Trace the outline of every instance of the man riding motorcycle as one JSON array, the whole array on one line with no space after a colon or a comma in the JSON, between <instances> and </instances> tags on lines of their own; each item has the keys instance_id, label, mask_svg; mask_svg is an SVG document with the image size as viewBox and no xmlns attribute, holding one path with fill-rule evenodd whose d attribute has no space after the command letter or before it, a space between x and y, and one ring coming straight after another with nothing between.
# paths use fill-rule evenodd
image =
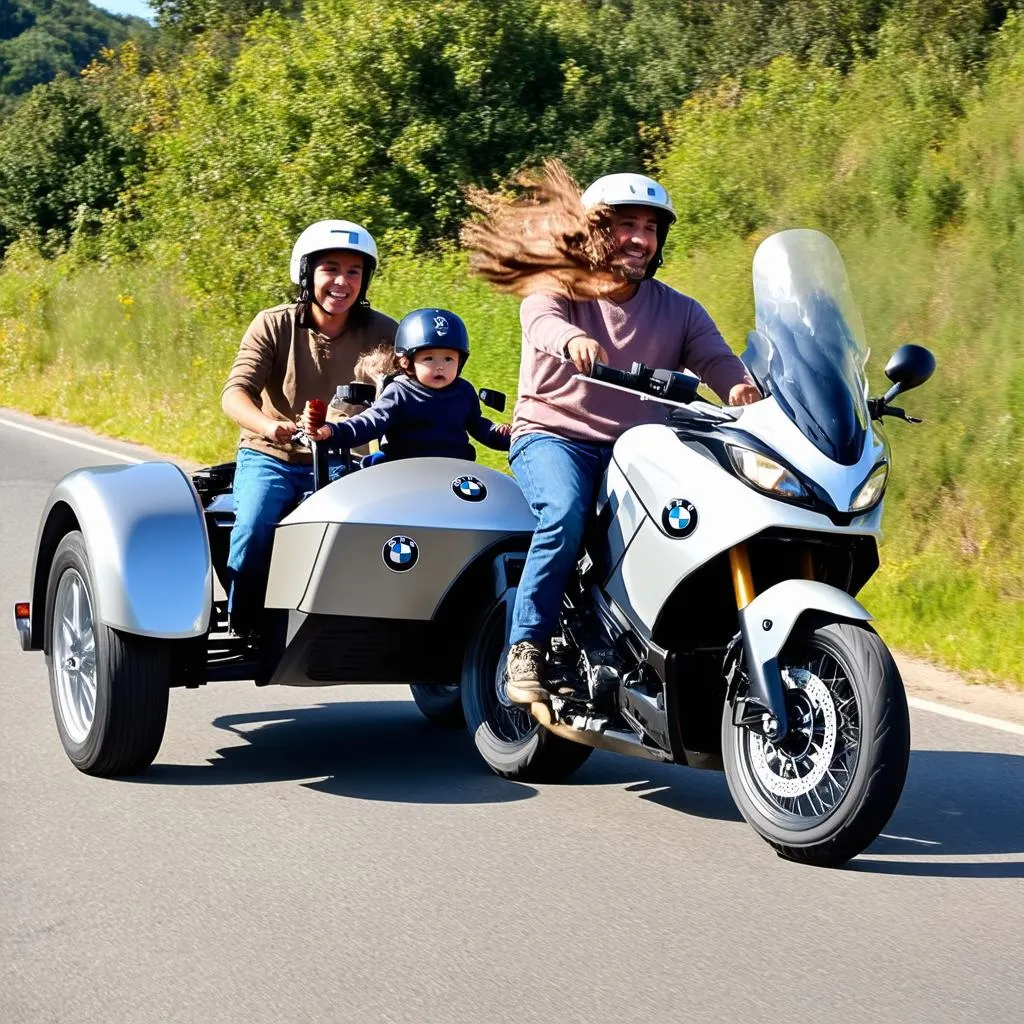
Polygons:
<instances>
[{"instance_id":1,"label":"man riding motorcycle","mask_svg":"<svg viewBox=\"0 0 1024 1024\"><path fill-rule=\"evenodd\" d=\"M626 370L635 360L652 366L690 368L730 405L749 405L762 397L701 304L654 279L669 228L676 218L669 195L659 183L641 174L621 173L599 177L580 197L585 211L606 210L612 245L610 261L593 272L611 280L596 299L578 300L542 292L528 295L520 309L523 338L518 400L514 411L510 465L538 521L515 600L507 668L507 694L513 702L525 704L549 699L545 678L546 649L557 625L562 596L580 548L584 526L617 437L627 429L665 414L656 405L591 386L576 375L589 373L595 361Z\"/></svg>"}]
</instances>

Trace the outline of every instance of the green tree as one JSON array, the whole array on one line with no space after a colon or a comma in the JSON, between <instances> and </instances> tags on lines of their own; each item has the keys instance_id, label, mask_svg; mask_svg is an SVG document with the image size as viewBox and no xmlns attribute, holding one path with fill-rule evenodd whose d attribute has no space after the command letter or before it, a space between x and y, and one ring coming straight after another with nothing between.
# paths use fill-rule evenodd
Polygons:
<instances>
[{"instance_id":1,"label":"green tree","mask_svg":"<svg viewBox=\"0 0 1024 1024\"><path fill-rule=\"evenodd\" d=\"M114 204L124 180L125 149L112 135L102 118L100 108L80 82L63 76L33 90L0 127L0 252L16 237L26 236L51 253L63 247L76 232L96 230L98 212Z\"/></svg>"}]
</instances>

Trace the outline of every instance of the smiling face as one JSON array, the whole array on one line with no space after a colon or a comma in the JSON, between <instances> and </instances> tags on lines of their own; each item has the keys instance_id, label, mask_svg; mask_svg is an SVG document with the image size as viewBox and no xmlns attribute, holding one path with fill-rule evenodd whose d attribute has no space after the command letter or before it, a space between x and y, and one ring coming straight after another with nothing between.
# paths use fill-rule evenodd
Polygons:
<instances>
[{"instance_id":1,"label":"smiling face","mask_svg":"<svg viewBox=\"0 0 1024 1024\"><path fill-rule=\"evenodd\" d=\"M313 276L313 295L322 312L331 320L343 318L357 301L362 283L364 270L364 259L361 253L339 250L324 252L318 257Z\"/></svg>"},{"instance_id":2,"label":"smiling face","mask_svg":"<svg viewBox=\"0 0 1024 1024\"><path fill-rule=\"evenodd\" d=\"M452 349L438 348L422 349L415 353L413 359L413 370L417 380L427 387L438 389L445 387L453 382L459 371L460 354Z\"/></svg>"},{"instance_id":3,"label":"smiling face","mask_svg":"<svg viewBox=\"0 0 1024 1024\"><path fill-rule=\"evenodd\" d=\"M621 206L612 208L611 229L616 250L611 267L630 283L637 284L644 279L647 269L658 248L658 216L655 210L642 206Z\"/></svg>"}]
</instances>

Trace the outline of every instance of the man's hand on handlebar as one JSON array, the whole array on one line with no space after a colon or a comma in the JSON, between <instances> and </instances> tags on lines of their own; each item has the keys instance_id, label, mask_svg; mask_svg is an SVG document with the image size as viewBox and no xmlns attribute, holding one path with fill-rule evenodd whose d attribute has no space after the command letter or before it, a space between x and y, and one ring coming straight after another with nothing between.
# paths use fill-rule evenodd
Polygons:
<instances>
[{"instance_id":1,"label":"man's hand on handlebar","mask_svg":"<svg viewBox=\"0 0 1024 1024\"><path fill-rule=\"evenodd\" d=\"M594 362L607 363L608 359L607 353L599 343L586 336L579 336L572 339L567 343L566 350L568 357L576 367L579 372L590 375Z\"/></svg>"},{"instance_id":2,"label":"man's hand on handlebar","mask_svg":"<svg viewBox=\"0 0 1024 1024\"><path fill-rule=\"evenodd\" d=\"M268 417L262 432L263 438L269 442L282 445L291 442L296 430L296 424L290 422L273 419Z\"/></svg>"},{"instance_id":3,"label":"man's hand on handlebar","mask_svg":"<svg viewBox=\"0 0 1024 1024\"><path fill-rule=\"evenodd\" d=\"M729 392L728 399L729 406L742 406L752 404L761 400L762 396L760 390L753 384L748 381L732 386Z\"/></svg>"},{"instance_id":4,"label":"man's hand on handlebar","mask_svg":"<svg viewBox=\"0 0 1024 1024\"><path fill-rule=\"evenodd\" d=\"M761 394L756 385L744 380L742 384L734 384L729 390L729 402L730 406L753 406L754 402L761 400Z\"/></svg>"}]
</instances>

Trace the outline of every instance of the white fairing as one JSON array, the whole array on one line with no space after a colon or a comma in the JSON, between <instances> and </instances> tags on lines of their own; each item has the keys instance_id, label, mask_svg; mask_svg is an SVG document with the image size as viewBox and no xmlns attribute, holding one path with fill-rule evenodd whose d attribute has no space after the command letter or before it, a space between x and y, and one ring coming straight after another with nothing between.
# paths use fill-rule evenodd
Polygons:
<instances>
[{"instance_id":1,"label":"white fairing","mask_svg":"<svg viewBox=\"0 0 1024 1024\"><path fill-rule=\"evenodd\" d=\"M765 442L785 457L788 462L802 471L825 490L839 511L849 511L854 500L872 471L885 456L885 446L872 430L868 430L863 453L857 463L847 466L832 461L805 436L774 400L769 398L744 408L737 420L737 428ZM738 437L736 442L742 445L742 439Z\"/></svg>"},{"instance_id":2,"label":"white fairing","mask_svg":"<svg viewBox=\"0 0 1024 1024\"><path fill-rule=\"evenodd\" d=\"M606 588L637 626L650 633L661 609L682 580L718 554L773 526L804 531L880 536L881 506L839 528L826 515L759 493L714 461L684 444L669 426L655 424L636 427L626 432L615 445L613 468L608 474L606 496L619 523L617 533L631 539ZM747 408L737 425L746 430L750 416L758 433L795 464L804 469L794 451L807 460L825 459L813 446L792 445L793 452L780 443L779 437L791 438L771 411L771 399ZM696 507L697 525L686 537L671 536L662 523L663 510L676 499L686 499ZM846 468L833 464L818 469L829 473L829 492L849 495L867 476L861 465ZM637 504L646 514L638 520ZM808 475L822 476L808 467ZM866 454L864 464L868 465L872 454Z\"/></svg>"}]
</instances>

